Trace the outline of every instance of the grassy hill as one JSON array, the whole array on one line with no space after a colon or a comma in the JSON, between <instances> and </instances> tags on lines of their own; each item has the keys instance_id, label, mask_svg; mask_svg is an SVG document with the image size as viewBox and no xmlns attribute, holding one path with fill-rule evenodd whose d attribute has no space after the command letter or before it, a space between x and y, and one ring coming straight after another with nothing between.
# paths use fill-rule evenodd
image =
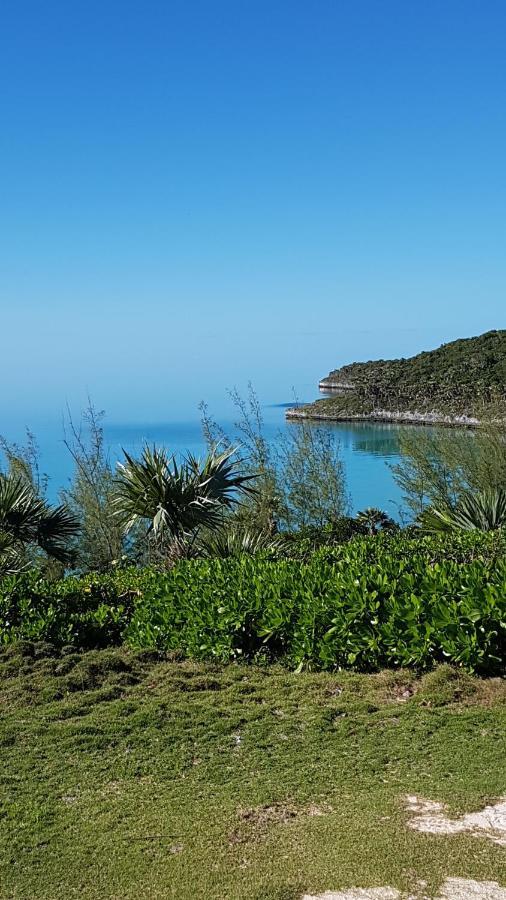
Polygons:
<instances>
[{"instance_id":1,"label":"grassy hill","mask_svg":"<svg viewBox=\"0 0 506 900\"><path fill-rule=\"evenodd\" d=\"M479 420L487 410L506 400L506 330L495 330L476 337L457 340L430 351L408 358L353 363L333 371L320 382L320 389L335 392L335 395L287 412L288 417L301 416L336 420L359 418L393 419L412 421L441 421L450 424L460 421Z\"/></svg>"},{"instance_id":2,"label":"grassy hill","mask_svg":"<svg viewBox=\"0 0 506 900\"><path fill-rule=\"evenodd\" d=\"M281 668L197 663L118 648L60 655L47 646L25 642L0 650L0 782L0 898L24 900L168 900L300 900L308 893L387 885L414 896L436 897L446 877L506 882L505 848L467 832L443 837L410 829L406 794L446 803L452 817L482 809L503 794L506 774L504 744L506 685L498 679L479 680L444 665L420 679L405 670L366 675L347 672L293 674Z\"/></svg>"}]
</instances>

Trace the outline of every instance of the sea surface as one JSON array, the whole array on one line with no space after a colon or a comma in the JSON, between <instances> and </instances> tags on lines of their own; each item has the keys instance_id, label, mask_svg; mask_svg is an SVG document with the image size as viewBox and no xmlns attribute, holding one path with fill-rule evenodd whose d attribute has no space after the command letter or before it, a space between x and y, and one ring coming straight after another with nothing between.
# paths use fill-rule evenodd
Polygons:
<instances>
[{"instance_id":1,"label":"sea surface","mask_svg":"<svg viewBox=\"0 0 506 900\"><path fill-rule=\"evenodd\" d=\"M348 493L350 497L352 513L371 505L379 507L398 520L401 516L402 502L401 493L393 478L391 467L399 458L399 430L410 426L364 423L315 423L315 427L324 427L330 431L334 440L339 443L345 467ZM144 443L160 445L180 457L187 450L197 455L203 455L206 449L199 415L197 411L194 417L185 421L150 423L133 422L113 423L104 422L104 436L112 462L121 459L123 451L139 454ZM73 464L63 439L63 426L59 423L43 423L34 429L40 449L41 468L49 477L48 495L55 501L60 490L72 476ZM264 433L269 440L276 441L284 430L297 426L285 421L285 410L292 402L263 405ZM23 441L23 433L19 429L9 430L3 422L1 432L9 440ZM219 419L219 424L232 438L236 433L233 422Z\"/></svg>"}]
</instances>

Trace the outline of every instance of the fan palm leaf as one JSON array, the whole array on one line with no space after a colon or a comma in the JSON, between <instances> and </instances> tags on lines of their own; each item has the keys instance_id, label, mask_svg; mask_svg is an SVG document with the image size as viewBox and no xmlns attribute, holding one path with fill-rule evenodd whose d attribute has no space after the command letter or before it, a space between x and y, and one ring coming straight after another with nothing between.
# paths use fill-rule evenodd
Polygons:
<instances>
[{"instance_id":1,"label":"fan palm leaf","mask_svg":"<svg viewBox=\"0 0 506 900\"><path fill-rule=\"evenodd\" d=\"M227 558L233 556L239 556L244 554L253 555L262 551L276 554L280 552L284 545L283 539L266 531L258 531L238 526L225 526L204 537L198 544L198 552L206 557L215 558Z\"/></svg>"},{"instance_id":2,"label":"fan palm leaf","mask_svg":"<svg viewBox=\"0 0 506 900\"><path fill-rule=\"evenodd\" d=\"M72 552L69 548L69 543L79 529L79 521L64 504L54 507L47 507L39 520L37 528L36 543L50 556L63 563L71 562Z\"/></svg>"},{"instance_id":3,"label":"fan palm leaf","mask_svg":"<svg viewBox=\"0 0 506 900\"><path fill-rule=\"evenodd\" d=\"M68 545L79 529L79 521L64 505L52 507L36 494L32 486L22 476L0 474L0 533L2 537L0 544L0 554L3 560L15 560L16 554L19 562L19 551L23 546L34 544L42 549L50 556L64 563L71 562L72 555Z\"/></svg>"},{"instance_id":4,"label":"fan palm leaf","mask_svg":"<svg viewBox=\"0 0 506 900\"><path fill-rule=\"evenodd\" d=\"M423 512L420 518L420 525L423 530L430 533L447 532L462 530L472 530L489 531L498 529L506 526L506 490L499 488L472 493L468 492L464 493L454 507L433 505Z\"/></svg>"},{"instance_id":5,"label":"fan palm leaf","mask_svg":"<svg viewBox=\"0 0 506 900\"><path fill-rule=\"evenodd\" d=\"M140 519L148 522L148 532L153 532L155 536L167 535L177 537L194 532L198 527L215 528L222 523L224 511L239 502L241 496L255 491L250 482L256 476L241 474L240 469L240 460L233 460L234 449L230 448L221 453L214 451L202 462L189 453L179 464L173 455L169 455L165 450L145 446L140 459L135 459L125 452L125 462L118 465L118 475L116 479L116 509L128 532Z\"/></svg>"},{"instance_id":6,"label":"fan palm leaf","mask_svg":"<svg viewBox=\"0 0 506 900\"><path fill-rule=\"evenodd\" d=\"M35 495L32 487L25 479L19 476L6 475L0 474L0 527L6 532L12 535L14 539L24 543L33 542L40 519L44 514L47 507L43 500Z\"/></svg>"},{"instance_id":7,"label":"fan palm leaf","mask_svg":"<svg viewBox=\"0 0 506 900\"><path fill-rule=\"evenodd\" d=\"M0 531L0 577L11 575L18 574L28 567L27 557L23 554L22 546L15 541L11 534L6 532Z\"/></svg>"},{"instance_id":8,"label":"fan palm leaf","mask_svg":"<svg viewBox=\"0 0 506 900\"><path fill-rule=\"evenodd\" d=\"M358 512L356 516L356 520L361 526L367 530L368 534L374 535L380 530L395 530L396 524L393 519L385 512L380 509L373 507L369 507Z\"/></svg>"}]
</instances>

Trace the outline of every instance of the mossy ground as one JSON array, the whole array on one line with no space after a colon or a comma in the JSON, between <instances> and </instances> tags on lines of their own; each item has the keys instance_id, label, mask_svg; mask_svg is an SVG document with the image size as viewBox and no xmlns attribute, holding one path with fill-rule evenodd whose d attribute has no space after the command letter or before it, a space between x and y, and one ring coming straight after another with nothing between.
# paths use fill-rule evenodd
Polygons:
<instances>
[{"instance_id":1,"label":"mossy ground","mask_svg":"<svg viewBox=\"0 0 506 900\"><path fill-rule=\"evenodd\" d=\"M51 657L51 648L14 645L0 655L2 717L0 726L1 830L0 897L5 898L206 898L297 900L304 894L352 886L389 885L408 891L422 878L434 893L447 875L506 883L506 851L489 841L465 835L439 837L410 831L402 799L408 793L447 803L453 814L478 809L506 793L506 686L498 680L481 681L443 667L419 680L407 671L374 675L290 673L280 668L223 667L159 659L155 654L110 650Z\"/></svg>"}]
</instances>

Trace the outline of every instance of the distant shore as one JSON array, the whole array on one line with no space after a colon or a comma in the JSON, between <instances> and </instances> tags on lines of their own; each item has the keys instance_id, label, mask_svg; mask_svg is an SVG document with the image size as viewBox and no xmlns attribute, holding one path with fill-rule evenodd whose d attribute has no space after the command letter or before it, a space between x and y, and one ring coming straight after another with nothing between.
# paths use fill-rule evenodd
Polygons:
<instances>
[{"instance_id":1,"label":"distant shore","mask_svg":"<svg viewBox=\"0 0 506 900\"><path fill-rule=\"evenodd\" d=\"M465 415L446 415L436 411L427 412L411 411L396 411L381 409L377 409L370 412L360 412L354 413L343 411L342 413L334 412L319 411L317 407L320 400L313 404L305 406L288 408L285 413L286 419L309 419L318 421L337 422L367 422L424 425L428 426L435 425L454 427L477 427L481 421L474 417Z\"/></svg>"},{"instance_id":2,"label":"distant shore","mask_svg":"<svg viewBox=\"0 0 506 900\"><path fill-rule=\"evenodd\" d=\"M327 396L302 406L293 406L286 410L286 420L308 419L325 422L360 422L429 426L444 426L464 428L475 428L491 420L504 425L506 401L506 329L489 331L476 337L456 339L433 350L423 351L411 357L352 362L333 370L319 381L319 390Z\"/></svg>"}]
</instances>

